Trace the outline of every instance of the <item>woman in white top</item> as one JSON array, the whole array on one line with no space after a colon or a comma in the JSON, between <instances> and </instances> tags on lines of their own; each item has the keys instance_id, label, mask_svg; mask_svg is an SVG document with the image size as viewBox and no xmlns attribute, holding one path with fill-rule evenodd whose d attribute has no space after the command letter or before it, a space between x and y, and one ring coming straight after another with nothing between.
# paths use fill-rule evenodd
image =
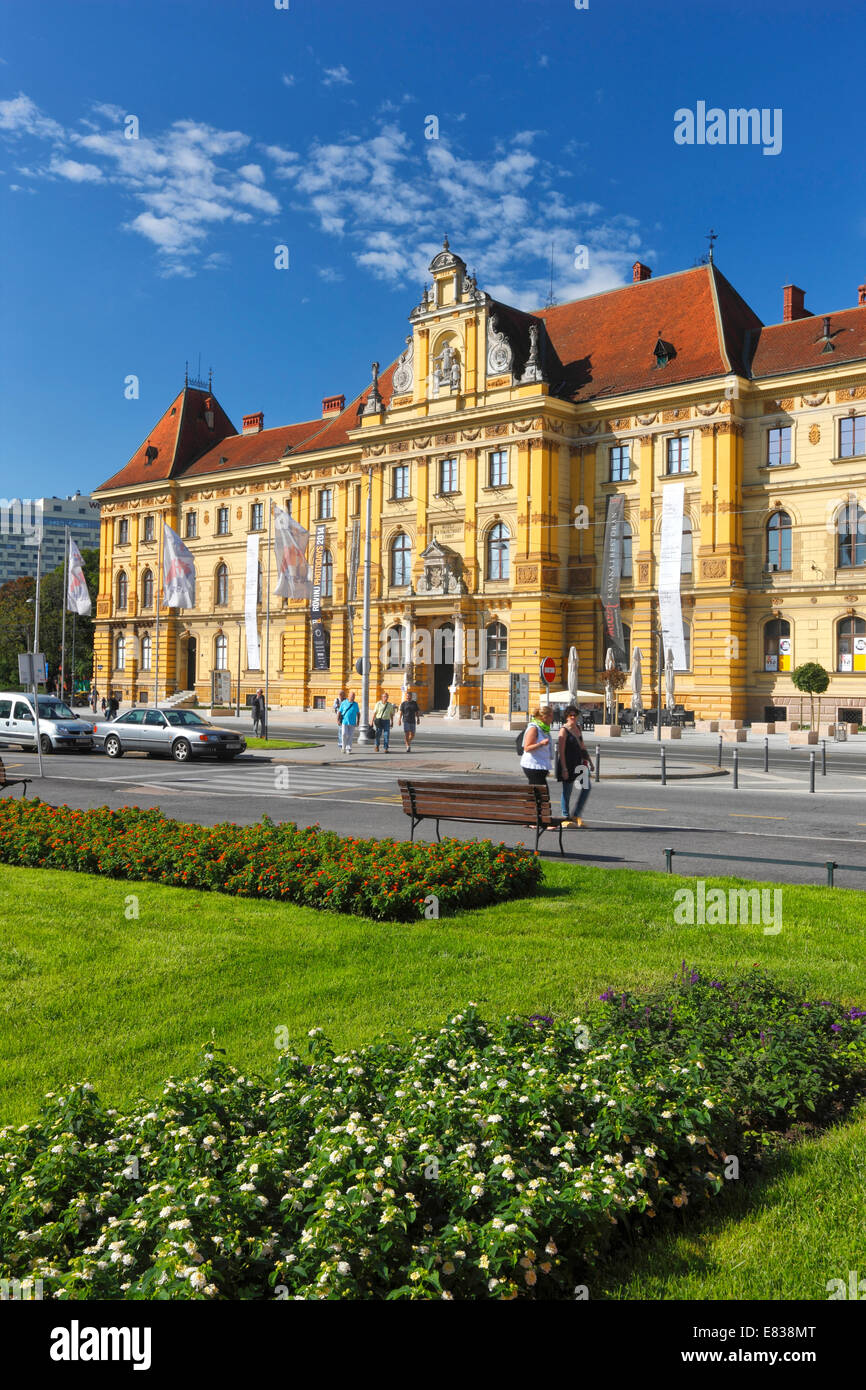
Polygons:
<instances>
[{"instance_id":1,"label":"woman in white top","mask_svg":"<svg viewBox=\"0 0 866 1390\"><path fill-rule=\"evenodd\" d=\"M551 753L550 724L553 712L551 706L543 706L535 711L525 733L520 764L530 784L541 785L545 784L551 770Z\"/></svg>"}]
</instances>

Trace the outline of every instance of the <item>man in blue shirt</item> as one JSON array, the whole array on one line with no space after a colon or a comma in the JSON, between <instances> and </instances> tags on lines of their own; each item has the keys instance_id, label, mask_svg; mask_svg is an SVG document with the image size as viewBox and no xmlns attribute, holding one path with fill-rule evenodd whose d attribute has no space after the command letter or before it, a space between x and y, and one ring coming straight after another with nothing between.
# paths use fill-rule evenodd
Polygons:
<instances>
[{"instance_id":1,"label":"man in blue shirt","mask_svg":"<svg viewBox=\"0 0 866 1390\"><path fill-rule=\"evenodd\" d=\"M350 691L348 697L341 702L340 711L343 751L347 754L351 753L353 739L359 722L360 710L355 698L355 691Z\"/></svg>"}]
</instances>

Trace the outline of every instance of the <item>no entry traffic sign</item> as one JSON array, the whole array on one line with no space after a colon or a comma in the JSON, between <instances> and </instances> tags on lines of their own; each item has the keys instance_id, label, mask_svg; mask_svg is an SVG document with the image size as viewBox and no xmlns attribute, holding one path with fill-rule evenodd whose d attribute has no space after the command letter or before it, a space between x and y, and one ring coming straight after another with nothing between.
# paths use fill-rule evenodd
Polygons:
<instances>
[{"instance_id":1,"label":"no entry traffic sign","mask_svg":"<svg viewBox=\"0 0 866 1390\"><path fill-rule=\"evenodd\" d=\"M556 673L556 665L555 660L549 656L543 659L540 665L540 674L541 680L544 684L549 685L554 681Z\"/></svg>"}]
</instances>

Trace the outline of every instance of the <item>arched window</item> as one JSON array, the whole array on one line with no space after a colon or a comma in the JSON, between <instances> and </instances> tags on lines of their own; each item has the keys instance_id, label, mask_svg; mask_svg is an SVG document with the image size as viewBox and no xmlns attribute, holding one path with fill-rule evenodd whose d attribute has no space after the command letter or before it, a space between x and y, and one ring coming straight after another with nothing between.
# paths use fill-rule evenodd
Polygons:
<instances>
[{"instance_id":1,"label":"arched window","mask_svg":"<svg viewBox=\"0 0 866 1390\"><path fill-rule=\"evenodd\" d=\"M507 670L507 647L508 641L507 630L504 624L497 622L493 622L486 627L486 669L491 670Z\"/></svg>"},{"instance_id":2,"label":"arched window","mask_svg":"<svg viewBox=\"0 0 866 1390\"><path fill-rule=\"evenodd\" d=\"M146 569L143 574L142 579L142 609L150 609L153 605L154 590L153 581L153 574L150 569Z\"/></svg>"},{"instance_id":3,"label":"arched window","mask_svg":"<svg viewBox=\"0 0 866 1390\"><path fill-rule=\"evenodd\" d=\"M126 637L121 633L116 639L115 648L115 670L120 671L125 670L126 656Z\"/></svg>"},{"instance_id":4,"label":"arched window","mask_svg":"<svg viewBox=\"0 0 866 1390\"><path fill-rule=\"evenodd\" d=\"M332 597L333 593L333 559L331 550L324 550L322 555L321 576L321 597Z\"/></svg>"},{"instance_id":5,"label":"arched window","mask_svg":"<svg viewBox=\"0 0 866 1390\"><path fill-rule=\"evenodd\" d=\"M681 574L688 575L693 574L693 545L692 524L690 518L684 517L682 531Z\"/></svg>"},{"instance_id":6,"label":"arched window","mask_svg":"<svg viewBox=\"0 0 866 1390\"><path fill-rule=\"evenodd\" d=\"M226 564L222 563L218 567L216 573L216 588L215 603L219 606L224 606L228 604L228 570Z\"/></svg>"},{"instance_id":7,"label":"arched window","mask_svg":"<svg viewBox=\"0 0 866 1390\"><path fill-rule=\"evenodd\" d=\"M261 562L259 560L257 570L257 594L256 601L257 605L261 605L263 600L263 586L264 582L263 567Z\"/></svg>"},{"instance_id":8,"label":"arched window","mask_svg":"<svg viewBox=\"0 0 866 1390\"><path fill-rule=\"evenodd\" d=\"M390 582L392 586L408 586L411 578L411 542L407 534L400 532L393 540L391 547Z\"/></svg>"},{"instance_id":9,"label":"arched window","mask_svg":"<svg viewBox=\"0 0 866 1390\"><path fill-rule=\"evenodd\" d=\"M487 579L492 580L505 580L509 578L510 572L510 534L504 523L498 522L489 530L487 542Z\"/></svg>"},{"instance_id":10,"label":"arched window","mask_svg":"<svg viewBox=\"0 0 866 1390\"><path fill-rule=\"evenodd\" d=\"M149 671L152 669L152 638L149 633L145 633L142 638L141 647L141 671Z\"/></svg>"},{"instance_id":11,"label":"arched window","mask_svg":"<svg viewBox=\"0 0 866 1390\"><path fill-rule=\"evenodd\" d=\"M866 619L850 616L840 620L837 629L837 670L841 672L866 672Z\"/></svg>"},{"instance_id":12,"label":"arched window","mask_svg":"<svg viewBox=\"0 0 866 1390\"><path fill-rule=\"evenodd\" d=\"M790 622L781 618L774 618L765 624L763 632L764 660L764 670L768 672L787 671L791 670L791 651Z\"/></svg>"},{"instance_id":13,"label":"arched window","mask_svg":"<svg viewBox=\"0 0 866 1390\"><path fill-rule=\"evenodd\" d=\"M214 656L214 661L215 669L221 671L228 669L228 643L227 638L224 634L220 634L215 637Z\"/></svg>"},{"instance_id":14,"label":"arched window","mask_svg":"<svg viewBox=\"0 0 866 1390\"><path fill-rule=\"evenodd\" d=\"M837 518L838 544L837 564L840 569L866 564L866 513L853 499L839 511Z\"/></svg>"},{"instance_id":15,"label":"arched window","mask_svg":"<svg viewBox=\"0 0 866 1390\"><path fill-rule=\"evenodd\" d=\"M766 568L789 572L792 568L792 524L790 515L784 511L776 511L769 518L766 528L767 543L766 556Z\"/></svg>"},{"instance_id":16,"label":"arched window","mask_svg":"<svg viewBox=\"0 0 866 1390\"><path fill-rule=\"evenodd\" d=\"M623 542L622 551L622 557L621 578L633 578L632 550L633 538L631 524L624 520L622 531L622 538Z\"/></svg>"},{"instance_id":17,"label":"arched window","mask_svg":"<svg viewBox=\"0 0 866 1390\"><path fill-rule=\"evenodd\" d=\"M387 632L386 643L386 658L385 663L386 669L397 669L405 667L405 627L401 624L390 627Z\"/></svg>"},{"instance_id":18,"label":"arched window","mask_svg":"<svg viewBox=\"0 0 866 1390\"><path fill-rule=\"evenodd\" d=\"M128 581L126 572L122 571L117 575L116 588L116 606L118 610L124 610L127 608L128 596Z\"/></svg>"}]
</instances>

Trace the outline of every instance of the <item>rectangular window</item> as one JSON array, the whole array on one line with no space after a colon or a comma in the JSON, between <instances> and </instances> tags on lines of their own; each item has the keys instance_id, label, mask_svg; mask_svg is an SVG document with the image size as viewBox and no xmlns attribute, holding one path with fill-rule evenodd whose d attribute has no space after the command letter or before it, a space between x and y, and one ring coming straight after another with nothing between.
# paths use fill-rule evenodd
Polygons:
<instances>
[{"instance_id":1,"label":"rectangular window","mask_svg":"<svg viewBox=\"0 0 866 1390\"><path fill-rule=\"evenodd\" d=\"M258 502L251 505L250 522L250 531L263 531L263 524L264 508L262 503Z\"/></svg>"},{"instance_id":2,"label":"rectangular window","mask_svg":"<svg viewBox=\"0 0 866 1390\"><path fill-rule=\"evenodd\" d=\"M354 483L352 486L352 505L351 515L354 517L360 516L361 506L361 483Z\"/></svg>"},{"instance_id":3,"label":"rectangular window","mask_svg":"<svg viewBox=\"0 0 866 1390\"><path fill-rule=\"evenodd\" d=\"M689 436L672 438L667 441L667 475L690 472L690 443Z\"/></svg>"},{"instance_id":4,"label":"rectangular window","mask_svg":"<svg viewBox=\"0 0 866 1390\"><path fill-rule=\"evenodd\" d=\"M117 538L118 544L124 544L128 543L129 537L129 520L125 518L119 521L118 526L118 534Z\"/></svg>"},{"instance_id":5,"label":"rectangular window","mask_svg":"<svg viewBox=\"0 0 866 1390\"><path fill-rule=\"evenodd\" d=\"M629 479L630 475L630 459L629 444L610 447L610 466L609 481L617 482Z\"/></svg>"},{"instance_id":6,"label":"rectangular window","mask_svg":"<svg viewBox=\"0 0 866 1390\"><path fill-rule=\"evenodd\" d=\"M229 508L224 506L217 509L217 526L216 535L227 535L229 532Z\"/></svg>"},{"instance_id":7,"label":"rectangular window","mask_svg":"<svg viewBox=\"0 0 866 1390\"><path fill-rule=\"evenodd\" d=\"M143 541L152 541L154 538L154 519L153 515L145 515L144 520Z\"/></svg>"},{"instance_id":8,"label":"rectangular window","mask_svg":"<svg viewBox=\"0 0 866 1390\"><path fill-rule=\"evenodd\" d=\"M331 518L333 514L332 506L333 498L332 490L329 488L323 488L318 495L318 519L321 520Z\"/></svg>"},{"instance_id":9,"label":"rectangular window","mask_svg":"<svg viewBox=\"0 0 866 1390\"><path fill-rule=\"evenodd\" d=\"M770 429L768 433L768 450L767 463L769 467L788 465L791 461L791 426Z\"/></svg>"},{"instance_id":10,"label":"rectangular window","mask_svg":"<svg viewBox=\"0 0 866 1390\"><path fill-rule=\"evenodd\" d=\"M191 512L186 514L186 538L197 538L197 513Z\"/></svg>"},{"instance_id":11,"label":"rectangular window","mask_svg":"<svg viewBox=\"0 0 866 1390\"><path fill-rule=\"evenodd\" d=\"M494 487L508 486L508 450L492 451L489 460L489 486Z\"/></svg>"},{"instance_id":12,"label":"rectangular window","mask_svg":"<svg viewBox=\"0 0 866 1390\"><path fill-rule=\"evenodd\" d=\"M393 481L392 500L405 499L409 497L409 465L400 465L393 468Z\"/></svg>"},{"instance_id":13,"label":"rectangular window","mask_svg":"<svg viewBox=\"0 0 866 1390\"><path fill-rule=\"evenodd\" d=\"M456 457L440 460L440 494L449 494L457 492L457 462Z\"/></svg>"},{"instance_id":14,"label":"rectangular window","mask_svg":"<svg viewBox=\"0 0 866 1390\"><path fill-rule=\"evenodd\" d=\"M840 421L840 445L839 456L844 458L863 455L866 451L866 415L858 415L845 418Z\"/></svg>"}]
</instances>

